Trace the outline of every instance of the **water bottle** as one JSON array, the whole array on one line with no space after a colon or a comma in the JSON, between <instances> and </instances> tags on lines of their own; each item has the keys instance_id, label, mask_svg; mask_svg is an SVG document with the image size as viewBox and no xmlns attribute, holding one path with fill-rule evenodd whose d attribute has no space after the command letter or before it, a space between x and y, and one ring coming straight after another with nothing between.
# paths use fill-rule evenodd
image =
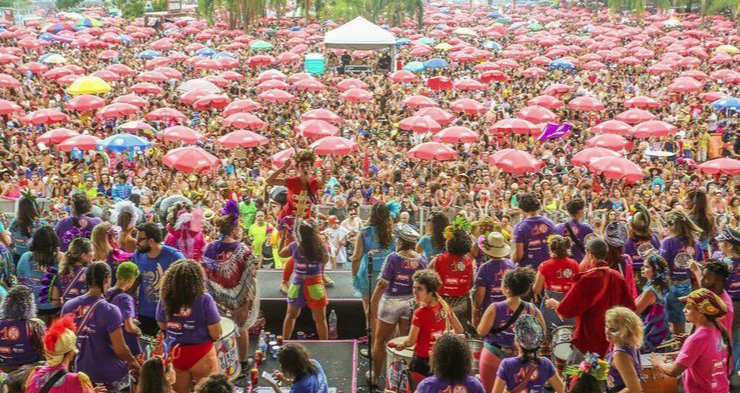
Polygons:
<instances>
[{"instance_id":1,"label":"water bottle","mask_svg":"<svg viewBox=\"0 0 740 393\"><path fill-rule=\"evenodd\" d=\"M337 316L335 310L332 310L328 321L329 339L337 339L338 337L337 325L338 321L337 320Z\"/></svg>"},{"instance_id":2,"label":"water bottle","mask_svg":"<svg viewBox=\"0 0 740 393\"><path fill-rule=\"evenodd\" d=\"M268 346L267 339L266 339L264 331L261 331L258 340L258 347L265 355L267 352L269 347Z\"/></svg>"}]
</instances>

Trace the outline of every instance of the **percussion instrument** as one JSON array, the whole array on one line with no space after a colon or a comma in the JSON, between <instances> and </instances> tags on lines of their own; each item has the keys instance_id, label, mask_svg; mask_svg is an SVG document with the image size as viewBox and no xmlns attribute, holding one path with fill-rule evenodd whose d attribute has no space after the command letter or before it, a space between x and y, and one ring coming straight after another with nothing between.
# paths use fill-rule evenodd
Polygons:
<instances>
[{"instance_id":1,"label":"percussion instrument","mask_svg":"<svg viewBox=\"0 0 740 393\"><path fill-rule=\"evenodd\" d=\"M482 340L470 338L467 339L471 351L472 357L472 374L474 375L478 373L479 369L479 365L481 353L483 349L484 344Z\"/></svg>"},{"instance_id":2,"label":"percussion instrument","mask_svg":"<svg viewBox=\"0 0 740 393\"><path fill-rule=\"evenodd\" d=\"M674 263L677 268L683 269L687 269L693 259L693 257L687 253L679 253L674 259Z\"/></svg>"},{"instance_id":3,"label":"percussion instrument","mask_svg":"<svg viewBox=\"0 0 740 393\"><path fill-rule=\"evenodd\" d=\"M651 354L641 354L640 356L642 367L642 380L641 385L644 392L657 393L678 393L678 380L665 374L660 370L652 366L650 360Z\"/></svg>"},{"instance_id":4,"label":"percussion instrument","mask_svg":"<svg viewBox=\"0 0 740 393\"><path fill-rule=\"evenodd\" d=\"M413 356L413 348L407 348L401 351L396 349L396 345L405 341L407 337L398 337L389 341L386 347L386 392L390 391L397 392L398 388L406 385L408 381L404 381L408 376L409 365Z\"/></svg>"},{"instance_id":5,"label":"percussion instrument","mask_svg":"<svg viewBox=\"0 0 740 393\"><path fill-rule=\"evenodd\" d=\"M573 347L571 342L574 332L573 326L566 325L562 325L552 331L552 336L551 351L556 360L567 361L573 352Z\"/></svg>"},{"instance_id":6,"label":"percussion instrument","mask_svg":"<svg viewBox=\"0 0 740 393\"><path fill-rule=\"evenodd\" d=\"M220 367L225 376L232 380L240 376L241 372L241 366L238 351L236 337L237 331L235 322L231 319L222 316L220 324L222 329L222 336L215 344L215 348Z\"/></svg>"}]
</instances>

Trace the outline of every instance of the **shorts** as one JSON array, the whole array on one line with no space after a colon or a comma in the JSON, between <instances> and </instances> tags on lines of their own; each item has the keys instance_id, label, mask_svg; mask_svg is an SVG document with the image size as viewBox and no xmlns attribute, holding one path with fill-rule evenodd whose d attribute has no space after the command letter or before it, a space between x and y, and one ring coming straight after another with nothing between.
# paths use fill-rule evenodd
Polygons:
<instances>
[{"instance_id":1,"label":"shorts","mask_svg":"<svg viewBox=\"0 0 740 393\"><path fill-rule=\"evenodd\" d=\"M294 277L288 289L288 304L298 308L302 308L307 306L311 309L319 309L328 306L328 299L322 276L318 275L304 278Z\"/></svg>"},{"instance_id":2,"label":"shorts","mask_svg":"<svg viewBox=\"0 0 740 393\"><path fill-rule=\"evenodd\" d=\"M183 345L178 345L174 351L175 353L172 364L177 370L184 371L188 371L193 367L212 350L214 343L211 341L199 344Z\"/></svg>"},{"instance_id":3,"label":"shorts","mask_svg":"<svg viewBox=\"0 0 740 393\"><path fill-rule=\"evenodd\" d=\"M684 306L680 303L679 298L688 295L691 291L692 287L689 280L674 283L670 288L666 300L666 312L670 323L685 323L686 321L685 316L683 312Z\"/></svg>"},{"instance_id":4,"label":"shorts","mask_svg":"<svg viewBox=\"0 0 740 393\"><path fill-rule=\"evenodd\" d=\"M383 322L392 325L398 323L401 319L408 320L410 319L413 311L411 304L413 298L411 297L395 298L382 296L379 302L377 313L377 318Z\"/></svg>"}]
</instances>

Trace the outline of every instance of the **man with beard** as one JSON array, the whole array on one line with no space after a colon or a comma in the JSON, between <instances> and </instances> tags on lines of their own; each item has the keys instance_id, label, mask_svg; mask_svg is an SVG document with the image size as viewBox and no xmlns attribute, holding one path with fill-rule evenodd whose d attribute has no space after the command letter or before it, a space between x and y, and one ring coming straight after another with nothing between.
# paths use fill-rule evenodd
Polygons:
<instances>
[{"instance_id":1,"label":"man with beard","mask_svg":"<svg viewBox=\"0 0 740 393\"><path fill-rule=\"evenodd\" d=\"M155 336L159 329L155 317L157 303L159 299L159 287L165 271L176 261L185 258L183 254L175 248L162 244L163 237L162 232L155 223L144 223L137 226L138 234L136 240L137 249L131 259L139 268L141 280L139 288L139 315L140 327L144 335Z\"/></svg>"}]
</instances>

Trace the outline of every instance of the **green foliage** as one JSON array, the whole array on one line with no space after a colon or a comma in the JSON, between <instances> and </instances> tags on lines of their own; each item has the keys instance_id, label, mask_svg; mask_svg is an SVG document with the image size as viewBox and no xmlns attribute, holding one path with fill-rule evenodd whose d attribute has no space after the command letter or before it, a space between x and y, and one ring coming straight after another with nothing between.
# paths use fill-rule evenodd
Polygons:
<instances>
[{"instance_id":1,"label":"green foliage","mask_svg":"<svg viewBox=\"0 0 740 393\"><path fill-rule=\"evenodd\" d=\"M166 0L153 0L152 3L152 7L154 12L158 12L167 11L168 5L168 1Z\"/></svg>"},{"instance_id":2,"label":"green foliage","mask_svg":"<svg viewBox=\"0 0 740 393\"><path fill-rule=\"evenodd\" d=\"M83 0L55 0L55 7L58 9L64 9L64 10L78 6L82 1Z\"/></svg>"},{"instance_id":3,"label":"green foliage","mask_svg":"<svg viewBox=\"0 0 740 393\"><path fill-rule=\"evenodd\" d=\"M120 8L123 14L124 18L132 19L144 16L146 3L145 5L144 0L126 0Z\"/></svg>"}]
</instances>

